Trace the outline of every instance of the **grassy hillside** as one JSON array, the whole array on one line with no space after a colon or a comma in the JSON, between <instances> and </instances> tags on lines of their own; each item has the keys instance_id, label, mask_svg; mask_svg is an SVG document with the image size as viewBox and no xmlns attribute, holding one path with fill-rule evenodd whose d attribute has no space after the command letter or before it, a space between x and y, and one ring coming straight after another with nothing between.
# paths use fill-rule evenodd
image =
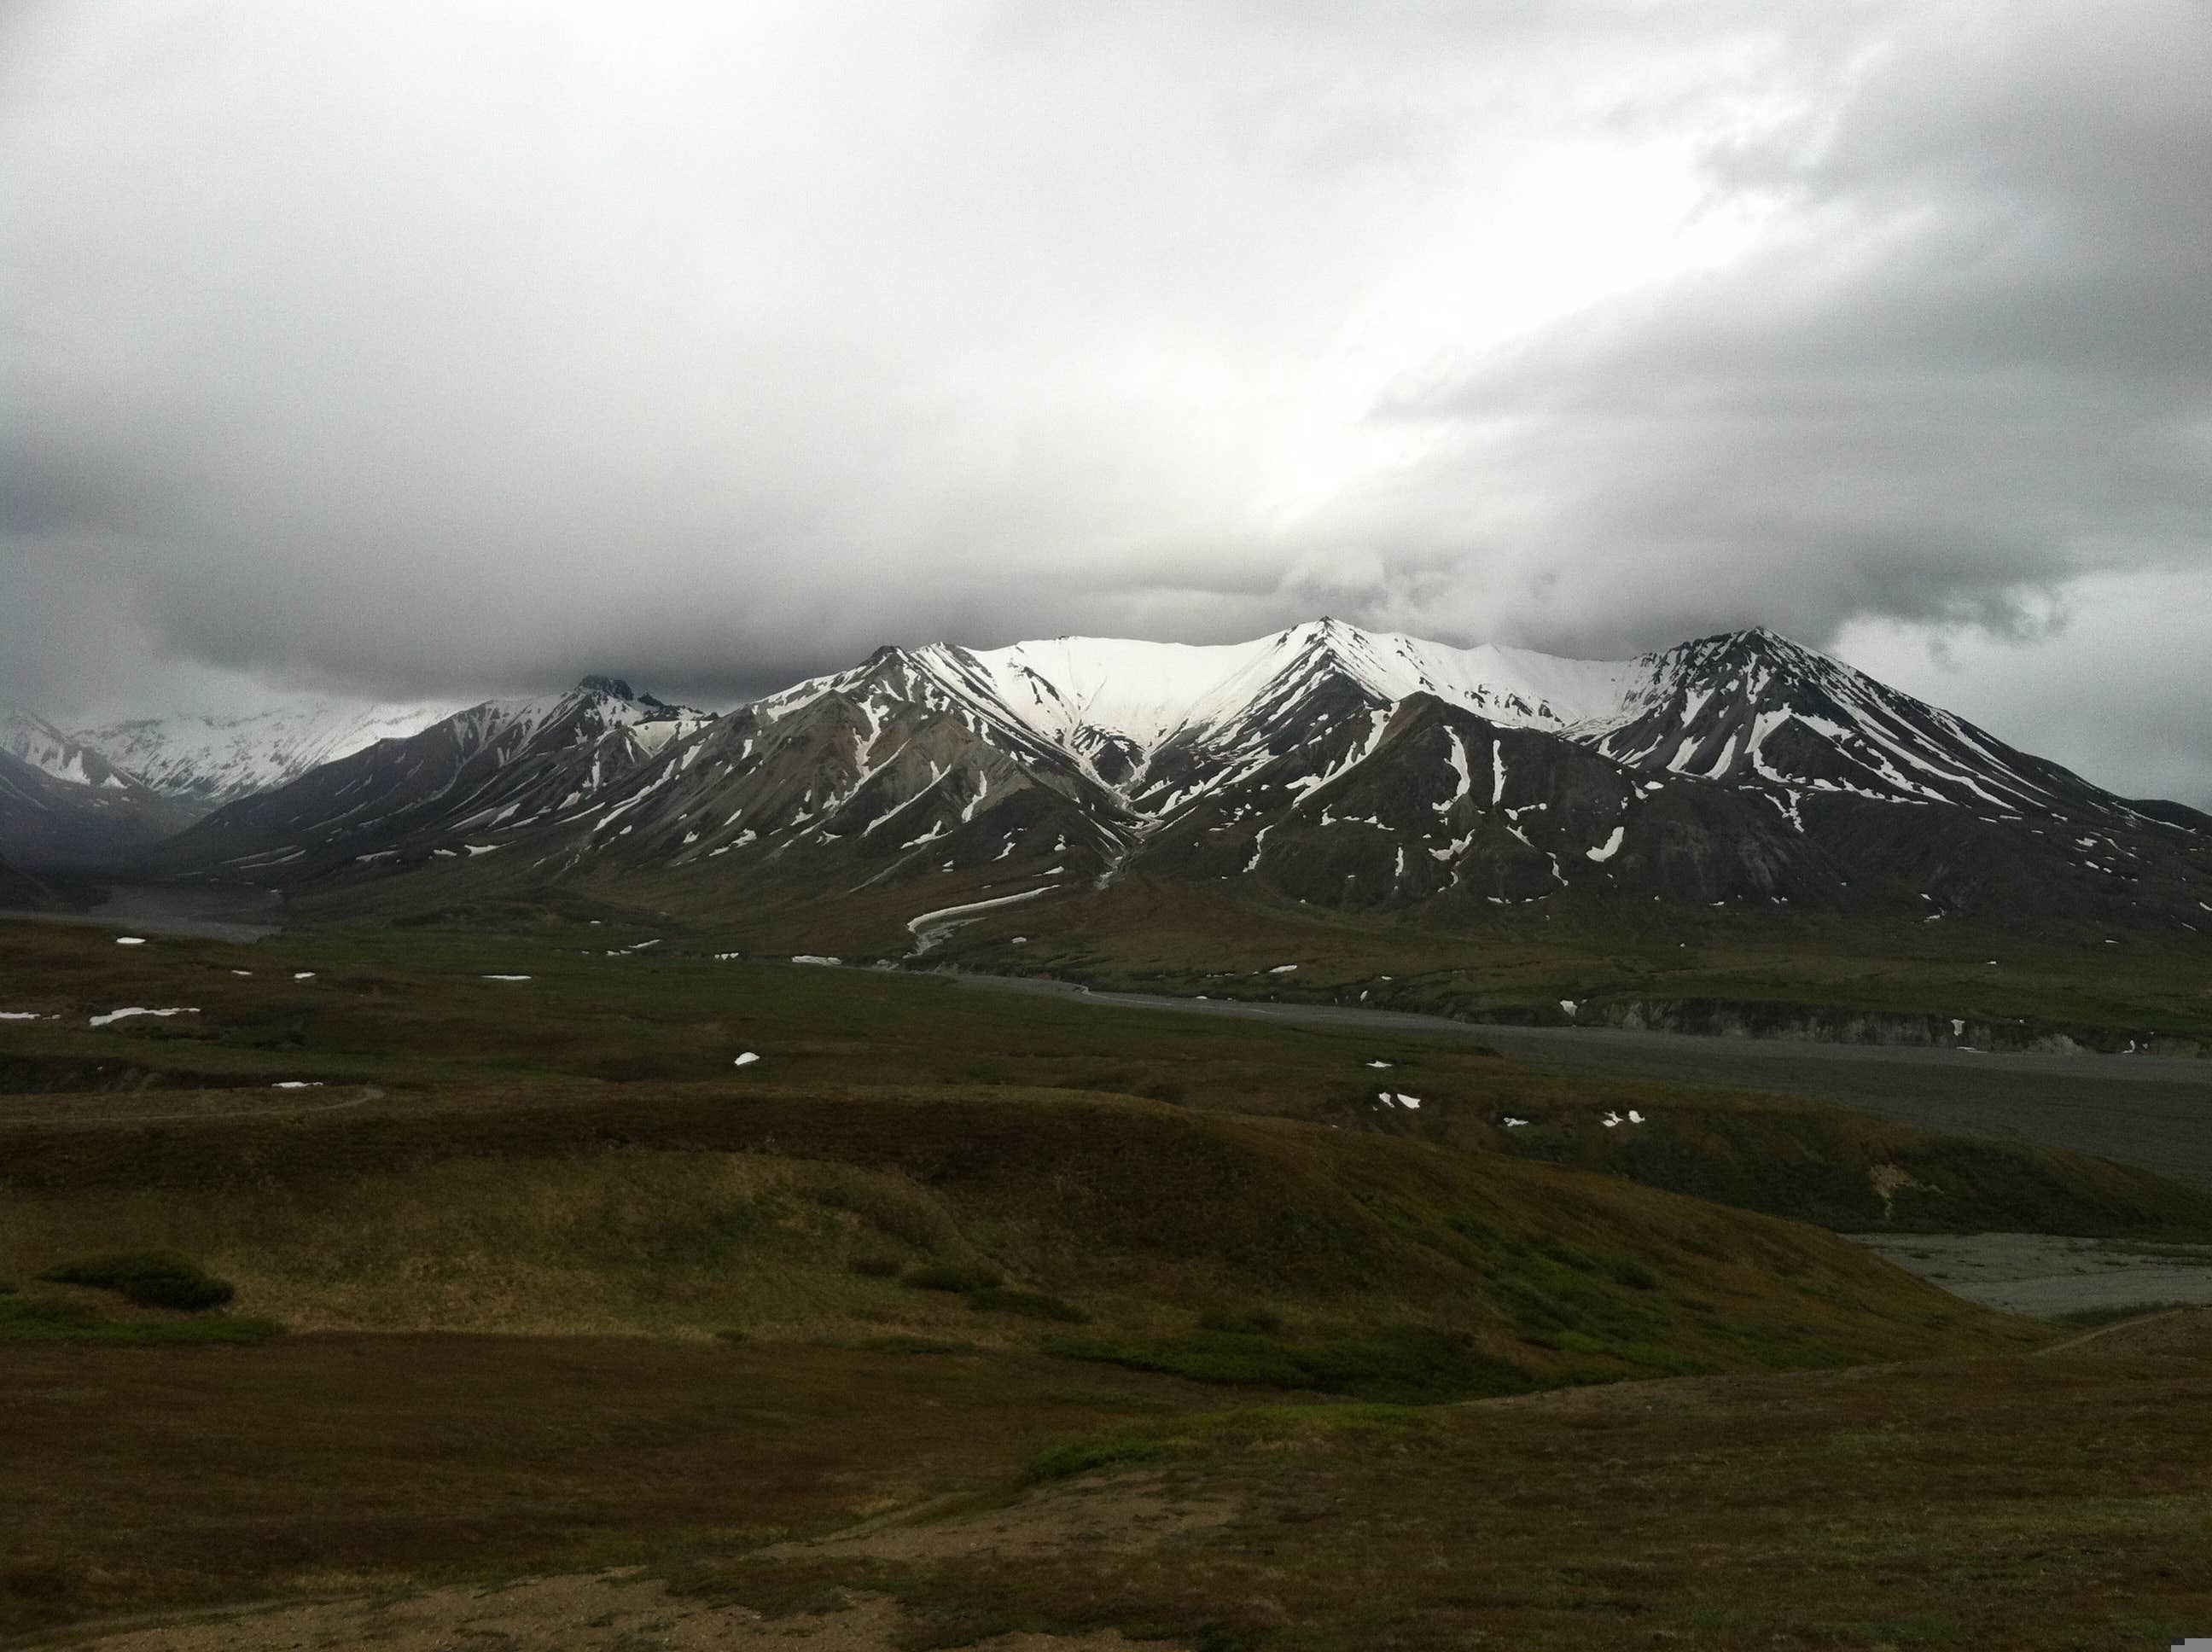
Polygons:
<instances>
[{"instance_id":1,"label":"grassy hillside","mask_svg":"<svg viewBox=\"0 0 2212 1652\"><path fill-rule=\"evenodd\" d=\"M1069 1092L1161 1102L1194 1112L1267 1115L1547 1158L1779 1215L1848 1228L2027 1229L2073 1234L2212 1235L2212 1197L2139 1171L2021 1144L1946 1139L1831 1108L1728 1091L1559 1077L1497 1059L1476 1046L1370 1032L1318 1031L957 991L939 979L702 958L678 938L630 926L575 925L544 936L384 929L280 937L250 948L166 938L126 950L97 931L21 923L0 928L0 1008L58 1018L0 1023L0 1083L16 1091L72 1093L66 1116L146 1114L136 1090L224 1089L232 1098L167 1103L158 1111L295 1110L344 1101L349 1086L374 1084L399 1102L480 1109L562 1089L646 1098L663 1086L699 1085L733 1096L811 1086ZM64 1116L52 1105L0 1099L0 1125ZM96 1029L90 1019L126 1006L190 1008L192 1015L132 1017ZM1417 1114L1376 1106L1381 1081L1422 1098ZM1635 1108L1652 1122L1626 1133L1601 1128L1601 1115ZM273 1092L277 1083L321 1083L320 1091Z\"/></svg>"},{"instance_id":2,"label":"grassy hillside","mask_svg":"<svg viewBox=\"0 0 2212 1652\"><path fill-rule=\"evenodd\" d=\"M1104 984L1175 992L1354 998L1441 1012L1557 1017L1559 1001L1713 1000L2033 1024L2122 1048L2130 1036L2212 1040L2212 922L2195 931L2065 929L2030 938L2004 924L1844 917L1774 907L1589 908L1570 903L1480 908L1447 925L1267 899L1244 889L1136 877L981 915L947 937L929 956L973 968L1036 971ZM894 889L822 894L805 887L724 910L699 908L690 879L544 889L514 866L492 878L483 866L456 863L387 887L374 884L299 898L300 916L319 923L483 924L510 930L554 919L661 926L655 932L692 937L703 950L900 958L914 949L906 921L938 901ZM1271 969L1294 962L1296 976L1270 976Z\"/></svg>"},{"instance_id":3,"label":"grassy hillside","mask_svg":"<svg viewBox=\"0 0 2212 1652\"><path fill-rule=\"evenodd\" d=\"M476 1107L374 1104L288 1120L279 1135L256 1119L16 1128L9 1132L0 1273L24 1278L90 1251L160 1247L189 1254L239 1286L239 1309L312 1327L865 1338L891 1332L1026 1345L1066 1331L914 1282L931 1265L994 1272L1002 1288L1057 1298L1088 1320L1091 1340L1187 1339L1158 1360L1268 1360L1272 1349L1421 1332L1462 1339L1422 1397L1644 1371L1827 1363L1966 1349L2035 1333L1967 1307L1819 1232L1544 1165L1300 1125L1036 1091L782 1090L735 1095L696 1088L614 1098L586 1091ZM1359 1391L1358 1373L1346 1381L1287 1384Z\"/></svg>"},{"instance_id":4,"label":"grassy hillside","mask_svg":"<svg viewBox=\"0 0 2212 1652\"><path fill-rule=\"evenodd\" d=\"M1576 999L1584 1018L1601 1017L1608 1002L1701 999L2027 1023L2094 1039L2142 1034L2212 1038L2212 951L2203 937L2178 930L2165 944L2148 936L2083 935L2072 944L2025 940L2003 930L1960 923L1879 922L1765 911L1653 909L1643 927L1619 916L1599 928L1571 914L1501 910L1472 932L1261 902L1244 895L1148 885L1139 880L1054 905L1048 917L1024 909L988 916L949 940L940 956L972 967L1042 973L1142 990L1352 1001L1450 1014L1501 1014L1564 1023L1559 1000Z\"/></svg>"},{"instance_id":5,"label":"grassy hillside","mask_svg":"<svg viewBox=\"0 0 2212 1652\"><path fill-rule=\"evenodd\" d=\"M2146 1233L2212 1230L2203 1195L2069 1155L1960 1144L1773 1097L1566 1080L1457 1044L1287 1029L960 992L939 980L713 959L644 927L582 921L528 935L426 927L291 934L248 947L30 924L0 926L0 1381L15 1400L0 1469L0 1634L199 1601L507 1582L552 1568L645 1564L650 1613L555 1605L547 1643L641 1648L683 1614L806 1613L862 1600L878 1647L963 1644L1003 1630L1116 1628L1204 1648L1599 1644L1624 1625L1702 1646L1787 1646L1790 1624L1853 1625L1865 1644L2007 1644L2008 1613L2049 1599L2080 1626L2133 1586L2131 1634L2194 1597L2157 1581L2203 1522L2203 1430L2157 1418L2207 1413L2201 1367L2151 1355L2087 1376L2027 1357L2059 1333L1972 1307L1819 1229L1641 1181L1832 1221L2046 1223ZM371 1631L276 1618L211 1629L228 1648L344 1642ZM807 1546L855 1519L920 1513L882 1548ZM428 1645L490 1639L465 1588ZM1421 1107L1376 1108L1375 1063ZM147 1295L148 1252L194 1296ZM1633 1138L1595 1121L1627 1104L1649 1112Z\"/></svg>"}]
</instances>

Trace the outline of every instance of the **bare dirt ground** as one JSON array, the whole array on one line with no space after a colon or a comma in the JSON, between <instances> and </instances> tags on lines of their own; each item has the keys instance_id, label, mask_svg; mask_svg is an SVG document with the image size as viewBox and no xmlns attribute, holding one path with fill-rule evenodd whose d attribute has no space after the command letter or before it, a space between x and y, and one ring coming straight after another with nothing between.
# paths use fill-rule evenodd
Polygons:
<instances>
[{"instance_id":1,"label":"bare dirt ground","mask_svg":"<svg viewBox=\"0 0 2212 1652\"><path fill-rule=\"evenodd\" d=\"M1977 1235L1846 1235L1885 1259L1969 1301L2006 1311L2043 1316L2173 1303L2212 1303L2212 1246L2119 1242L2022 1233L1990 1233Z\"/></svg>"}]
</instances>

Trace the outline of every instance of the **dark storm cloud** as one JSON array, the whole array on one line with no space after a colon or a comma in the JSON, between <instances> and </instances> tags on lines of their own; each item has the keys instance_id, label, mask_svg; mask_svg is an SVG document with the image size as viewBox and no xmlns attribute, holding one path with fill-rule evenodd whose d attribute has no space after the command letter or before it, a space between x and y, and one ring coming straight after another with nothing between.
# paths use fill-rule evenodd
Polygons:
<instances>
[{"instance_id":1,"label":"dark storm cloud","mask_svg":"<svg viewBox=\"0 0 2212 1652\"><path fill-rule=\"evenodd\" d=\"M1403 386L1384 415L1435 424L1440 451L1389 503L1432 535L1437 501L1453 498L1480 525L1487 497L1533 507L1476 545L1477 580L1560 576L1524 623L1579 632L1601 647L1705 623L1759 619L1819 640L1866 615L2031 630L2069 582L2088 572L2204 567L2212 513L2212 109L2195 69L2212 36L2202 6L1936 9L1898 33L1810 133L1709 152L1721 198L1769 204L1781 221L1765 247L1560 323L1468 370Z\"/></svg>"},{"instance_id":2,"label":"dark storm cloud","mask_svg":"<svg viewBox=\"0 0 2212 1652\"><path fill-rule=\"evenodd\" d=\"M2212 505L2212 107L2198 82L2212 31L2203 5L1562 3L1537 6L363 7L16 5L0 24L0 695L68 711L130 703L173 675L416 696L539 686L598 669L718 701L854 659L882 641L1095 631L1217 640L1327 611L1434 635L1610 653L1745 622L1875 647L1894 666L1971 635L1975 711L2030 746L2050 715L2003 661L2057 659L2155 586L2163 604L2203 601ZM2212 793L2212 735L2160 732L2089 741L2115 784L2133 772ZM2209 691L2212 665L2174 660L2160 704Z\"/></svg>"}]
</instances>

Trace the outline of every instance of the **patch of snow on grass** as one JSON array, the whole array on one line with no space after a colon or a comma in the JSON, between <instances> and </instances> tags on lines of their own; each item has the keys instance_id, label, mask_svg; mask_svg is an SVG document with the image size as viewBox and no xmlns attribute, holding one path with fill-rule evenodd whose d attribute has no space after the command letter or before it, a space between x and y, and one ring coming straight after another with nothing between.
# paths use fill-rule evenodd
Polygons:
<instances>
[{"instance_id":1,"label":"patch of snow on grass","mask_svg":"<svg viewBox=\"0 0 2212 1652\"><path fill-rule=\"evenodd\" d=\"M325 1087L322 1081L279 1081L270 1086L280 1090L294 1090L313 1088Z\"/></svg>"},{"instance_id":2,"label":"patch of snow on grass","mask_svg":"<svg viewBox=\"0 0 2212 1652\"><path fill-rule=\"evenodd\" d=\"M1601 863L1608 860L1617 853L1625 838L1625 826L1616 825L1603 845L1586 851L1587 858L1592 861Z\"/></svg>"},{"instance_id":3,"label":"patch of snow on grass","mask_svg":"<svg viewBox=\"0 0 2212 1652\"><path fill-rule=\"evenodd\" d=\"M1503 1127L1509 1129L1528 1127L1530 1123L1529 1120L1508 1115L1502 1119Z\"/></svg>"},{"instance_id":4,"label":"patch of snow on grass","mask_svg":"<svg viewBox=\"0 0 2212 1652\"><path fill-rule=\"evenodd\" d=\"M756 1052L746 1051L735 1058L732 1064L734 1067L743 1067L757 1063L761 1058Z\"/></svg>"},{"instance_id":5,"label":"patch of snow on grass","mask_svg":"<svg viewBox=\"0 0 2212 1652\"><path fill-rule=\"evenodd\" d=\"M1282 975L1297 971L1300 966L1295 963L1272 967L1267 973L1273 975Z\"/></svg>"},{"instance_id":6,"label":"patch of snow on grass","mask_svg":"<svg viewBox=\"0 0 2212 1652\"><path fill-rule=\"evenodd\" d=\"M129 1017L149 1016L165 1018L179 1015L200 1013L199 1009L193 1007L153 1008L127 1007L118 1009L103 1015L94 1015L89 1017L89 1024L94 1028L103 1027Z\"/></svg>"},{"instance_id":7,"label":"patch of snow on grass","mask_svg":"<svg viewBox=\"0 0 2212 1652\"><path fill-rule=\"evenodd\" d=\"M818 955L793 955L790 961L796 964L826 966L836 966L842 963L842 959L836 957Z\"/></svg>"},{"instance_id":8,"label":"patch of snow on grass","mask_svg":"<svg viewBox=\"0 0 2212 1652\"><path fill-rule=\"evenodd\" d=\"M115 944L127 946L143 945L146 944L144 938L127 936L116 937Z\"/></svg>"},{"instance_id":9,"label":"patch of snow on grass","mask_svg":"<svg viewBox=\"0 0 2212 1652\"><path fill-rule=\"evenodd\" d=\"M516 981L527 981L532 979L532 975L515 974L485 974L481 978L488 981L515 982Z\"/></svg>"},{"instance_id":10,"label":"patch of snow on grass","mask_svg":"<svg viewBox=\"0 0 2212 1652\"><path fill-rule=\"evenodd\" d=\"M1400 1106L1411 1110L1417 1110L1423 1105L1420 1098L1401 1092L1398 1092L1395 1098Z\"/></svg>"},{"instance_id":11,"label":"patch of snow on grass","mask_svg":"<svg viewBox=\"0 0 2212 1652\"><path fill-rule=\"evenodd\" d=\"M312 971L302 971L295 973L292 978L295 981L305 981L315 979L317 972Z\"/></svg>"},{"instance_id":12,"label":"patch of snow on grass","mask_svg":"<svg viewBox=\"0 0 2212 1652\"><path fill-rule=\"evenodd\" d=\"M1558 1001L1563 1012L1571 1017L1576 1016L1578 1010L1578 1000L1563 999Z\"/></svg>"}]
</instances>

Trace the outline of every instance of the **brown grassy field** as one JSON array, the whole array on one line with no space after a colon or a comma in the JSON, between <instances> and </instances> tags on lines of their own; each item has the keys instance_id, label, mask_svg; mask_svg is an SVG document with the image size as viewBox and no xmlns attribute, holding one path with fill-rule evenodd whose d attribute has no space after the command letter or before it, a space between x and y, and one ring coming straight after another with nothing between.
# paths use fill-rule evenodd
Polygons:
<instances>
[{"instance_id":1,"label":"brown grassy field","mask_svg":"<svg viewBox=\"0 0 2212 1652\"><path fill-rule=\"evenodd\" d=\"M1699 1648L1701 1652L1923 1648L2088 1652L2173 1642L2212 1615L2212 1312L2116 1328L2062 1351L1782 1376L1683 1378L1439 1407L1237 1406L1234 1393L1022 1356L677 1345L634 1339L307 1336L246 1350L104 1353L57 1347L5 1351L15 1446L1 1462L9 1625L19 1631L162 1603L364 1594L396 1605L310 1606L224 1621L210 1646L508 1644L520 1648L797 1644L884 1649L970 1645L1012 1630L1073 1637L1109 1628L1186 1649ZM536 1575L642 1565L614 1588ZM158 1631L117 1647L183 1644Z\"/></svg>"},{"instance_id":2,"label":"brown grassy field","mask_svg":"<svg viewBox=\"0 0 2212 1652\"><path fill-rule=\"evenodd\" d=\"M939 981L631 951L648 933L342 932L120 948L94 930L0 925L0 1007L51 1017L0 1025L0 1634L82 1630L112 1615L267 1599L293 1605L194 1631L207 1646L350 1644L400 1633L362 1594L426 1590L398 1646L499 1643L666 1652L804 1631L817 1649L969 1644L1005 1631L1151 1637L1209 1652L1279 1646L2103 1646L2194 1606L2177 1556L2205 1534L2205 1367L2197 1342L2114 1336L2044 1360L2057 1328L1978 1310L1789 1215L1940 1225L1996 1213L2066 1230L2193 1233L2209 1223L2202 1194L2069 1155L1961 1143L1772 1096L1587 1083L1415 1038L1259 1027L956 993ZM89 1256L173 1250L236 1288L219 1313L174 1312L44 1276ZM1665 1113L1634 1152L1589 1117L1631 1103ZM1421 1108L1375 1110L1376 1061ZM134 1005L194 1013L90 1023ZM2075 1638L2022 1639L2033 1611ZM644 1591L576 1622L575 1601Z\"/></svg>"}]
</instances>

